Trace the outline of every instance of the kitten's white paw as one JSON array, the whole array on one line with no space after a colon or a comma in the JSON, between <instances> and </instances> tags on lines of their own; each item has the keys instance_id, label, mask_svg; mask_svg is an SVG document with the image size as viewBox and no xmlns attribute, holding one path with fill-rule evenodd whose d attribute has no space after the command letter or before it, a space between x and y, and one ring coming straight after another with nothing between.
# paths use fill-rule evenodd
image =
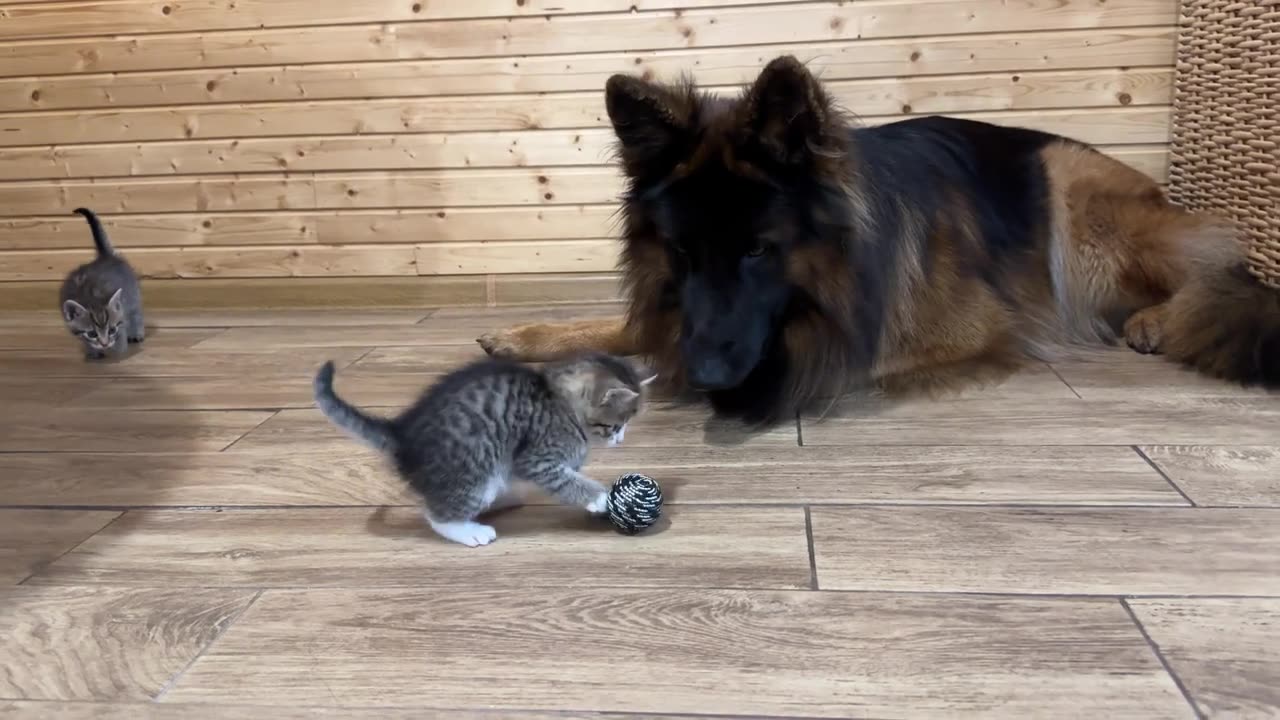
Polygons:
<instances>
[{"instance_id":1,"label":"kitten's white paw","mask_svg":"<svg viewBox=\"0 0 1280 720\"><path fill-rule=\"evenodd\" d=\"M441 523L432 521L431 526L438 534L447 539L470 547L474 547L486 545L494 541L497 536L496 531L493 527L472 521Z\"/></svg>"},{"instance_id":2,"label":"kitten's white paw","mask_svg":"<svg viewBox=\"0 0 1280 720\"><path fill-rule=\"evenodd\" d=\"M607 510L608 493L602 492L594 499L586 505L586 509L589 513L596 514L604 514Z\"/></svg>"}]
</instances>

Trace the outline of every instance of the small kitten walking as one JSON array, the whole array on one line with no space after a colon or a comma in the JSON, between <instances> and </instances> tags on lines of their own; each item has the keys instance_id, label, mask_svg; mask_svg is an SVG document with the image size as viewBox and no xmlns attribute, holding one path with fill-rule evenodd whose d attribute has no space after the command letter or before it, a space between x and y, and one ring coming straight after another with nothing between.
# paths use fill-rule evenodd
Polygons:
<instances>
[{"instance_id":1,"label":"small kitten walking","mask_svg":"<svg viewBox=\"0 0 1280 720\"><path fill-rule=\"evenodd\" d=\"M63 317L68 329L84 343L87 360L105 357L109 352L124 353L129 342L142 343L145 337L140 286L135 272L126 260L114 251L96 215L88 209L78 207L74 212L83 216L89 224L97 252L96 259L71 271L65 279L61 289L61 305Z\"/></svg>"},{"instance_id":2,"label":"small kitten walking","mask_svg":"<svg viewBox=\"0 0 1280 720\"><path fill-rule=\"evenodd\" d=\"M612 446L622 441L627 423L642 410L646 385L654 379L641 380L635 368L624 360L609 355L589 355L536 368L489 357L454 370L425 391L415 403L395 418L379 418L367 414L339 398L333 390L334 365L326 362L314 380L316 404L333 423L369 445L392 456L401 475L424 499L427 521L440 536L470 546L486 545L497 538L493 527L474 521L484 511L509 504L513 481L528 481L567 504L581 506L594 514L606 511L607 488L581 473L592 439Z\"/></svg>"}]
</instances>

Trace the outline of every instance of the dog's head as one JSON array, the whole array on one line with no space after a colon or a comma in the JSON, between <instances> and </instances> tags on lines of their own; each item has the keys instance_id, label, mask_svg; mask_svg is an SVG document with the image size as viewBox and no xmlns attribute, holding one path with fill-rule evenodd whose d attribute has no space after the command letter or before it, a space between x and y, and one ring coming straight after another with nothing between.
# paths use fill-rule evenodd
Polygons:
<instances>
[{"instance_id":1,"label":"dog's head","mask_svg":"<svg viewBox=\"0 0 1280 720\"><path fill-rule=\"evenodd\" d=\"M659 355L663 344L675 345L686 382L694 388L713 391L740 387L783 349L785 329L798 303L811 303L814 286L811 275L824 272L823 262L839 263L839 238L847 222L842 184L847 129L820 84L796 58L783 56L768 64L741 96L730 99L700 95L690 81L668 86L621 74L607 81L606 100L629 186L624 205L624 266L632 300L631 322L663 327L639 328L643 340ZM679 336L662 335L670 327L679 327Z\"/></svg>"}]
</instances>

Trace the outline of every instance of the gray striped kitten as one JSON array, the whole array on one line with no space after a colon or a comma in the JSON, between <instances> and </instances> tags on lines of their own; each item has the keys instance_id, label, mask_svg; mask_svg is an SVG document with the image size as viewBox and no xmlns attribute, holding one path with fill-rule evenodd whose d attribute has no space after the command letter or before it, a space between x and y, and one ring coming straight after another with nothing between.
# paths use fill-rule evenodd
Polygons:
<instances>
[{"instance_id":1,"label":"gray striped kitten","mask_svg":"<svg viewBox=\"0 0 1280 720\"><path fill-rule=\"evenodd\" d=\"M137 276L128 262L114 251L96 215L88 209L78 207L74 212L83 216L88 222L97 252L96 259L71 271L65 279L60 292L62 314L68 330L84 343L86 359L99 359L110 353L124 353L129 342L142 343L145 337L140 286Z\"/></svg>"},{"instance_id":2,"label":"gray striped kitten","mask_svg":"<svg viewBox=\"0 0 1280 720\"><path fill-rule=\"evenodd\" d=\"M313 382L317 405L335 425L394 459L399 474L423 497L428 524L442 537L473 547L488 544L497 538L495 528L475 521L484 511L517 504L514 482L523 480L542 489L566 504L581 506L596 514L606 512L606 487L580 472L593 440L612 447L622 441L627 423L641 411L650 379L643 380L629 362L609 355L592 354L536 368L490 357L456 369L425 391L414 404L392 419L370 416L338 397L333 390L334 366L330 361L321 368Z\"/></svg>"}]
</instances>

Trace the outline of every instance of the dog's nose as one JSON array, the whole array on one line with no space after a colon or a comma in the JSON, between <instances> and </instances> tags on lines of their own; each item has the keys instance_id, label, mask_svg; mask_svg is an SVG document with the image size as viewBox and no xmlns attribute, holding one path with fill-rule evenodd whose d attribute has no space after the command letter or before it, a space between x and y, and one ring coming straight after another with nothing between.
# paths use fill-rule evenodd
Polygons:
<instances>
[{"instance_id":1,"label":"dog's nose","mask_svg":"<svg viewBox=\"0 0 1280 720\"><path fill-rule=\"evenodd\" d=\"M689 385L695 390L717 390L731 387L734 383L734 379L732 369L724 359L715 354L696 354L687 361L687 377Z\"/></svg>"}]
</instances>

